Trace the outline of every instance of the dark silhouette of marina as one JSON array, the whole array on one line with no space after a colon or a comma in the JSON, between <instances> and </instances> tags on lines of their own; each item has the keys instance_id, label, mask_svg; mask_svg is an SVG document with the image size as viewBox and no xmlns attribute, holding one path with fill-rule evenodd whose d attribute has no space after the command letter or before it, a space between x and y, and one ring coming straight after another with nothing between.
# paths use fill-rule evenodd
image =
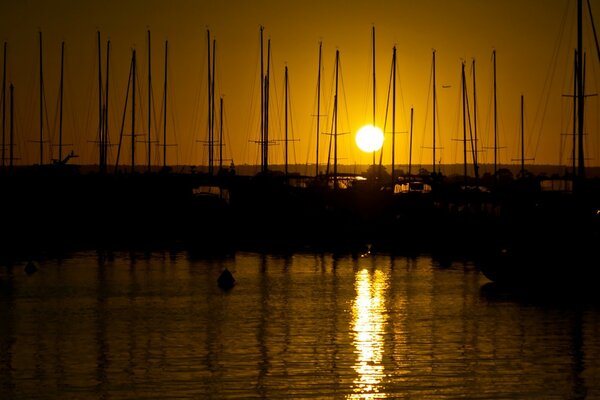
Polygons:
<instances>
[{"instance_id":1,"label":"dark silhouette of marina","mask_svg":"<svg viewBox=\"0 0 600 400\"><path fill-rule=\"evenodd\" d=\"M476 152L467 149L477 141L477 134L470 131L464 65L462 71L464 174L455 176L443 176L441 165L433 163L431 173L425 170L418 174L399 172L393 161L389 171L373 157L373 163L364 174L343 174L338 167L337 145L338 85L339 49L336 53L334 111L328 162L324 174L317 162L314 177L290 172L287 161L288 136L286 131L286 163L282 171L275 171L269 163L269 147L274 143L269 134L269 79L270 39L265 57L261 27L261 94L260 171L254 175L243 175L224 165L222 132L216 132L217 111L214 87L214 44L208 31L209 160L204 172L180 173L170 171L166 159L166 125L163 143L163 165L160 171L138 165L135 159L135 93L136 53L132 54L130 73L131 91L131 165L107 165L108 139L106 116L108 85L99 102L100 126L97 171L83 173L70 161L77 156L72 152L63 157L61 144L58 159L52 164L43 164L43 135L40 127L40 164L28 167L14 167L12 151L12 111L10 141L2 147L11 151L9 157L3 154L0 207L4 212L0 241L4 258L17 260L36 254L74 250L84 248L179 247L197 254L223 254L239 250L286 252L305 251L359 252L366 246L376 251L406 254L428 252L444 258L468 257L476 260L487 277L498 282L528 285L534 282L578 284L587 280L598 260L594 248L600 236L600 179L586 176L583 127L584 79L581 40L576 55L576 77L577 133L573 133L578 162L565 176L537 176L527 173L523 143L521 149L520 170L516 178L494 161L493 173L481 177ZM432 159L436 160L436 138L434 117ZM546 190L546 186L565 184L558 190ZM395 132L395 111L393 107L392 125ZM121 131L119 152L125 135ZM151 158L149 136L147 160ZM473 177L466 171L473 166ZM433 57L435 86L435 51Z\"/></svg>"}]
</instances>

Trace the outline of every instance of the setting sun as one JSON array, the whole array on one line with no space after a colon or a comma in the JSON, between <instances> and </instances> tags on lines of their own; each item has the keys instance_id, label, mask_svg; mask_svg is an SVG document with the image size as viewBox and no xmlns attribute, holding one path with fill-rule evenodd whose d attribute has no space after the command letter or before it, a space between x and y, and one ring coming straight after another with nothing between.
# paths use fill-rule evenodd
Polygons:
<instances>
[{"instance_id":1,"label":"setting sun","mask_svg":"<svg viewBox=\"0 0 600 400\"><path fill-rule=\"evenodd\" d=\"M356 135L355 140L357 145L362 151L367 152L371 152L379 150L383 146L384 137L383 133L381 129L375 126L371 125L366 125L359 129Z\"/></svg>"}]
</instances>

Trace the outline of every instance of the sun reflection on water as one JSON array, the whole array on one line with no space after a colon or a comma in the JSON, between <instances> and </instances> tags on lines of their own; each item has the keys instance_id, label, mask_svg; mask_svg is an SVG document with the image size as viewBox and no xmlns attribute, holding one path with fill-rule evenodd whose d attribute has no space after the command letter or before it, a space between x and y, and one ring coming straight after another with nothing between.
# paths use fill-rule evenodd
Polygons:
<instances>
[{"instance_id":1,"label":"sun reflection on water","mask_svg":"<svg viewBox=\"0 0 600 400\"><path fill-rule=\"evenodd\" d=\"M356 297L352 309L352 333L354 338L353 342L357 359L353 368L358 375L354 381L353 393L347 397L353 399L373 399L386 398L387 396L382 390L382 382L385 377L384 367L382 362L384 351L384 328L386 323L385 294L388 285L387 276L384 272L377 270L372 273L364 269L356 273Z\"/></svg>"}]
</instances>

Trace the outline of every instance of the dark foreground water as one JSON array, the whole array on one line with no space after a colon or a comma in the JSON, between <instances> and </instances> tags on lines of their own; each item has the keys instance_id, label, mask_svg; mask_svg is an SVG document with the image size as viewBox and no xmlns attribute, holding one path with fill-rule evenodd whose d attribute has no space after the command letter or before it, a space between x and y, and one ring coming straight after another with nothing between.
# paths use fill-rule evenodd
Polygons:
<instances>
[{"instance_id":1,"label":"dark foreground water","mask_svg":"<svg viewBox=\"0 0 600 400\"><path fill-rule=\"evenodd\" d=\"M0 268L0 399L15 399L310 398L390 398L429 399L433 398L540 399L600 398L600 307L591 303L564 303L551 298L539 299L496 290L472 265L457 263L442 268L428 257L409 258L374 255L360 257L302 254L285 258L244 252L222 260L190 260L185 253L115 254L106 257L92 252L75 254L68 259L39 261L39 271L29 277L20 265ZM233 272L238 284L227 293L216 286L218 275L225 266Z\"/></svg>"}]
</instances>

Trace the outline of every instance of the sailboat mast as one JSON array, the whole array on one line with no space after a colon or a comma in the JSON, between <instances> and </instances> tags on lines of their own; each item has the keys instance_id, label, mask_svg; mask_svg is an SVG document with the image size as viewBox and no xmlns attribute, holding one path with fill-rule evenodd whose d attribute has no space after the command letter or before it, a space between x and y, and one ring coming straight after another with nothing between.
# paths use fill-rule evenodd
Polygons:
<instances>
[{"instance_id":1,"label":"sailboat mast","mask_svg":"<svg viewBox=\"0 0 600 400\"><path fill-rule=\"evenodd\" d=\"M13 164L14 156L13 158L14 138L14 86L11 82L10 87L10 127L9 134L10 138L9 157L9 169L12 173L13 168Z\"/></svg>"},{"instance_id":2,"label":"sailboat mast","mask_svg":"<svg viewBox=\"0 0 600 400\"><path fill-rule=\"evenodd\" d=\"M101 38L100 31L97 31L97 42L98 64L98 112L99 110L98 117L98 127L99 131L98 142L99 147L98 149L99 163L99 167L100 171L103 171L104 151L105 150L103 133L104 125L103 111L102 90L103 85L102 82L102 68L101 45Z\"/></svg>"},{"instance_id":3,"label":"sailboat mast","mask_svg":"<svg viewBox=\"0 0 600 400\"><path fill-rule=\"evenodd\" d=\"M472 60L473 84L473 116L474 130L473 128L474 135L473 144L472 146L473 150L473 154L474 170L476 186L478 186L479 177L478 154L477 124L477 113L476 90L476 76L475 59Z\"/></svg>"},{"instance_id":4,"label":"sailboat mast","mask_svg":"<svg viewBox=\"0 0 600 400\"><path fill-rule=\"evenodd\" d=\"M318 65L317 88L317 113L316 118L317 116L316 131L316 159L315 163L316 165L315 176L318 176L319 172L319 149L320 127L320 111L321 89L321 75L322 53L322 43L320 40L319 45Z\"/></svg>"},{"instance_id":5,"label":"sailboat mast","mask_svg":"<svg viewBox=\"0 0 600 400\"><path fill-rule=\"evenodd\" d=\"M148 161L147 169L149 173L151 170L151 92L152 88L151 83L151 35L150 30L147 31L148 43L148 140L147 148L148 154Z\"/></svg>"},{"instance_id":6,"label":"sailboat mast","mask_svg":"<svg viewBox=\"0 0 600 400\"><path fill-rule=\"evenodd\" d=\"M493 50L493 96L494 118L494 179L497 180L497 161L498 147L497 138L498 140L497 131L497 126L498 128L497 119L497 107L496 76L496 50Z\"/></svg>"},{"instance_id":7,"label":"sailboat mast","mask_svg":"<svg viewBox=\"0 0 600 400\"><path fill-rule=\"evenodd\" d=\"M59 96L60 100L59 121L59 150L58 161L62 163L62 156L63 136L62 132L63 124L63 99L64 89L63 91L64 83L64 51L65 43L64 40L61 44L61 62L60 81L60 85Z\"/></svg>"},{"instance_id":8,"label":"sailboat mast","mask_svg":"<svg viewBox=\"0 0 600 400\"><path fill-rule=\"evenodd\" d=\"M433 89L432 87L433 95L433 137L432 158L433 174L437 173L436 172L436 105L437 101L436 96L436 51L433 49L432 73L433 77Z\"/></svg>"},{"instance_id":9,"label":"sailboat mast","mask_svg":"<svg viewBox=\"0 0 600 400\"><path fill-rule=\"evenodd\" d=\"M131 129L131 173L134 173L135 169L135 136L136 138L135 129L135 103L136 81L136 51L134 48L132 58L132 106Z\"/></svg>"},{"instance_id":10,"label":"sailboat mast","mask_svg":"<svg viewBox=\"0 0 600 400\"><path fill-rule=\"evenodd\" d=\"M4 42L3 63L3 68L2 91L2 139L2 169L4 172L6 161L6 107L6 76L7 54L7 42Z\"/></svg>"},{"instance_id":11,"label":"sailboat mast","mask_svg":"<svg viewBox=\"0 0 600 400\"><path fill-rule=\"evenodd\" d=\"M271 46L271 42L268 38L267 45L267 68L265 80L265 104L264 108L265 116L265 121L264 125L265 133L264 142L263 144L265 156L265 171L267 171L269 165L268 156L269 134L269 113L270 79L270 66Z\"/></svg>"},{"instance_id":12,"label":"sailboat mast","mask_svg":"<svg viewBox=\"0 0 600 400\"><path fill-rule=\"evenodd\" d=\"M393 47L392 70L392 131L392 149L391 154L392 158L391 175L392 183L395 182L395 140L396 132L395 128L396 110L396 46Z\"/></svg>"},{"instance_id":13,"label":"sailboat mast","mask_svg":"<svg viewBox=\"0 0 600 400\"><path fill-rule=\"evenodd\" d=\"M168 41L165 41L165 49L164 72L164 107L163 130L163 168L166 168L167 164L167 156L166 151L167 141L166 143L167 137L167 82L168 60Z\"/></svg>"},{"instance_id":14,"label":"sailboat mast","mask_svg":"<svg viewBox=\"0 0 600 400\"><path fill-rule=\"evenodd\" d=\"M223 171L223 98L221 95L220 100L220 115L219 134L219 171Z\"/></svg>"},{"instance_id":15,"label":"sailboat mast","mask_svg":"<svg viewBox=\"0 0 600 400\"><path fill-rule=\"evenodd\" d=\"M525 177L525 169L524 144L524 97L525 96L521 95L521 177Z\"/></svg>"},{"instance_id":16,"label":"sailboat mast","mask_svg":"<svg viewBox=\"0 0 600 400\"><path fill-rule=\"evenodd\" d=\"M461 67L462 97L463 119L463 159L464 173L465 186L467 182L467 126L466 103L466 95L467 97L466 89L465 66L465 62L462 62Z\"/></svg>"},{"instance_id":17,"label":"sailboat mast","mask_svg":"<svg viewBox=\"0 0 600 400\"><path fill-rule=\"evenodd\" d=\"M372 119L373 127L377 126L376 125L375 117L376 113L376 73L375 68L376 68L375 45L375 28L373 25L372 30L372 70L373 68L372 75L373 82L372 105ZM375 168L375 151L373 151L373 168Z\"/></svg>"},{"instance_id":18,"label":"sailboat mast","mask_svg":"<svg viewBox=\"0 0 600 400\"><path fill-rule=\"evenodd\" d=\"M109 130L108 125L108 119L109 97L109 74L110 52L111 44L110 40L107 41L106 58L106 72L105 93L105 97L103 131L103 136L101 141L102 151L102 170L106 171L107 166L108 154L108 134Z\"/></svg>"},{"instance_id":19,"label":"sailboat mast","mask_svg":"<svg viewBox=\"0 0 600 400\"><path fill-rule=\"evenodd\" d=\"M40 93L40 137L39 141L40 151L40 165L44 164L43 163L43 69L42 46L42 33L40 30L39 35L39 53L40 81L40 85L39 89Z\"/></svg>"},{"instance_id":20,"label":"sailboat mast","mask_svg":"<svg viewBox=\"0 0 600 400\"><path fill-rule=\"evenodd\" d=\"M584 141L583 143L584 135L584 89L583 66L583 58L582 17L582 6L583 0L577 0L577 22L578 26L577 39L577 81L578 125L578 178L585 178Z\"/></svg>"},{"instance_id":21,"label":"sailboat mast","mask_svg":"<svg viewBox=\"0 0 600 400\"><path fill-rule=\"evenodd\" d=\"M289 94L288 90L288 67L286 64L285 69L285 95L284 93L285 99L285 171L285 175L288 176L288 98Z\"/></svg>"},{"instance_id":22,"label":"sailboat mast","mask_svg":"<svg viewBox=\"0 0 600 400\"><path fill-rule=\"evenodd\" d=\"M577 50L575 50L574 57L575 55L574 66L574 77L573 100L573 119L572 156L572 165L573 177L577 176L577 159L576 155L577 147L577 102L578 104L577 93L578 88L577 65L578 61Z\"/></svg>"},{"instance_id":23,"label":"sailboat mast","mask_svg":"<svg viewBox=\"0 0 600 400\"><path fill-rule=\"evenodd\" d=\"M261 123L260 132L260 138L261 166L261 171L265 172L265 154L264 150L265 134L265 116L264 105L265 88L264 65L264 41L263 37L264 33L264 27L260 25L260 83L261 91L260 100L261 108L260 125Z\"/></svg>"},{"instance_id":24,"label":"sailboat mast","mask_svg":"<svg viewBox=\"0 0 600 400\"><path fill-rule=\"evenodd\" d=\"M216 48L216 41L213 37L212 46L212 56L211 79L210 83L211 87L211 114L212 114L210 119L211 123L211 130L210 128L211 136L209 146L210 150L211 170L211 176L214 172L214 166L215 162L214 158L215 136L215 72Z\"/></svg>"},{"instance_id":25,"label":"sailboat mast","mask_svg":"<svg viewBox=\"0 0 600 400\"><path fill-rule=\"evenodd\" d=\"M412 159L412 153L413 133L413 115L414 115L413 111L414 111L412 107L411 106L410 126L410 130L409 149L409 158L408 173L409 177L411 177Z\"/></svg>"},{"instance_id":26,"label":"sailboat mast","mask_svg":"<svg viewBox=\"0 0 600 400\"><path fill-rule=\"evenodd\" d=\"M337 146L338 128L337 124L338 114L337 112L338 108L338 86L339 64L339 50L336 50L335 73L335 84L334 107L334 160L334 189L337 190L338 188L337 163Z\"/></svg>"},{"instance_id":27,"label":"sailboat mast","mask_svg":"<svg viewBox=\"0 0 600 400\"><path fill-rule=\"evenodd\" d=\"M210 31L207 28L207 50L208 54L207 63L208 78L207 83L207 91L208 99L207 97L208 109L208 172L211 176L213 172L212 169L212 134L211 130L213 125L212 124L212 115L213 117L212 108L212 84L211 86L212 78L211 49Z\"/></svg>"}]
</instances>

